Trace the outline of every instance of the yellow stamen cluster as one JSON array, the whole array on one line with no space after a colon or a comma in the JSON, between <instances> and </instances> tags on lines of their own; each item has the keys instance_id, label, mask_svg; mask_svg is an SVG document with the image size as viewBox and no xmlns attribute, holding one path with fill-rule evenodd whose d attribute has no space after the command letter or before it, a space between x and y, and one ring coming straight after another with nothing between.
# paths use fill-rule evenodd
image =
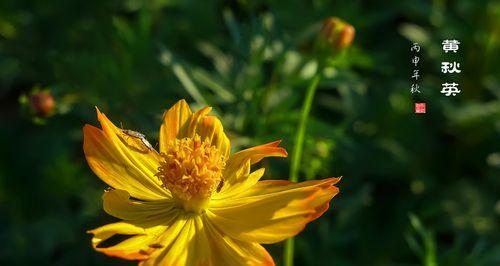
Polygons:
<instances>
[{"instance_id":1,"label":"yellow stamen cluster","mask_svg":"<svg viewBox=\"0 0 500 266\"><path fill-rule=\"evenodd\" d=\"M196 134L194 138L175 139L170 141L165 152L161 154L163 160L160 164L159 171L156 175L162 182L164 187L170 190L173 196L182 206L185 210L199 212L203 209L210 199L212 194L222 180L222 171L225 165L225 158L221 154L217 147L211 145L208 139L203 140Z\"/></svg>"}]
</instances>

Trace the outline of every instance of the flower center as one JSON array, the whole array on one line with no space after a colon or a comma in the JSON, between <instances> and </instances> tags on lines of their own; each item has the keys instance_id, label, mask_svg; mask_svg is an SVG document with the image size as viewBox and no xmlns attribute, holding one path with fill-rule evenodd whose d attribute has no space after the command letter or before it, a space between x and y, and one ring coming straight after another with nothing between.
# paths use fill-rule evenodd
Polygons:
<instances>
[{"instance_id":1,"label":"flower center","mask_svg":"<svg viewBox=\"0 0 500 266\"><path fill-rule=\"evenodd\" d=\"M174 139L169 142L165 152L161 154L162 159L156 175L162 182L164 187L170 190L175 200L187 211L191 211L199 213L208 205L212 194L222 180L222 171L225 165L225 158L221 154L217 147L211 145L208 139L202 140L198 134L194 138Z\"/></svg>"}]
</instances>

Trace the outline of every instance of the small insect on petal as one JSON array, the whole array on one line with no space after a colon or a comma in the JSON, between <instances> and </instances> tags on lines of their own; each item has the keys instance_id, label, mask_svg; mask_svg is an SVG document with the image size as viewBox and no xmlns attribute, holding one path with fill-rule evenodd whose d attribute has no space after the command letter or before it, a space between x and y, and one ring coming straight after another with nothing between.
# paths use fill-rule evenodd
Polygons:
<instances>
[{"instance_id":1,"label":"small insect on petal","mask_svg":"<svg viewBox=\"0 0 500 266\"><path fill-rule=\"evenodd\" d=\"M149 247L157 249L165 247L161 244L156 243L154 244L150 244Z\"/></svg>"},{"instance_id":2,"label":"small insect on petal","mask_svg":"<svg viewBox=\"0 0 500 266\"><path fill-rule=\"evenodd\" d=\"M222 177L216 189L216 192L219 193L224 185L224 180Z\"/></svg>"},{"instance_id":3,"label":"small insect on petal","mask_svg":"<svg viewBox=\"0 0 500 266\"><path fill-rule=\"evenodd\" d=\"M150 150L154 150L154 147L149 143L144 134L143 134L139 132L134 131L127 129L122 129L122 132L127 135L131 137L137 138L137 139L141 140L142 143Z\"/></svg>"},{"instance_id":4,"label":"small insect on petal","mask_svg":"<svg viewBox=\"0 0 500 266\"><path fill-rule=\"evenodd\" d=\"M147 255L145 256L150 255L150 253L146 251L141 249L140 251L139 249L139 253L142 255Z\"/></svg>"}]
</instances>

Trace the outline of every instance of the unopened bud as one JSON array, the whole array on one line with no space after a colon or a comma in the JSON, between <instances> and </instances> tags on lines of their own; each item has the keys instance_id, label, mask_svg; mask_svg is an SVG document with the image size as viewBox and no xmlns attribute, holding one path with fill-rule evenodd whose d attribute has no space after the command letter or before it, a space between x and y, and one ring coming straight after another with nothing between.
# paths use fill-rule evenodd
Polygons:
<instances>
[{"instance_id":1,"label":"unopened bud","mask_svg":"<svg viewBox=\"0 0 500 266\"><path fill-rule=\"evenodd\" d=\"M34 112L36 116L41 117L47 117L53 113L55 106L55 101L52 95L47 91L39 91L32 93L29 97L29 105L32 111Z\"/></svg>"},{"instance_id":2,"label":"unopened bud","mask_svg":"<svg viewBox=\"0 0 500 266\"><path fill-rule=\"evenodd\" d=\"M328 47L335 51L341 50L350 46L353 41L355 34L355 30L353 26L345 22L338 18L335 17L331 17L324 20L322 30L321 28L319 41L321 47Z\"/></svg>"}]
</instances>

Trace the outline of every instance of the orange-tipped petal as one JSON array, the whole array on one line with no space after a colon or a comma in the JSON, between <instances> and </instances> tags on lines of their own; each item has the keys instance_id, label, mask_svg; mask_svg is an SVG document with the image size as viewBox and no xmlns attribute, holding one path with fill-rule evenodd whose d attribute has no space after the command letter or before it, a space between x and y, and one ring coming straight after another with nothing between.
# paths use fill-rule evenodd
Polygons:
<instances>
[{"instance_id":1,"label":"orange-tipped petal","mask_svg":"<svg viewBox=\"0 0 500 266\"><path fill-rule=\"evenodd\" d=\"M94 249L107 255L121 258L129 260L144 260L149 258L152 254L157 253L170 244L174 240L162 238L165 234L169 234L173 239L177 235L181 228L176 225L180 222L176 219L179 214L175 211L165 212L165 214L146 221L130 222L120 222L109 224L87 232L94 235L92 239L92 245ZM116 235L129 235L130 237L114 245L106 247L100 246L106 243L105 241Z\"/></svg>"},{"instance_id":2,"label":"orange-tipped petal","mask_svg":"<svg viewBox=\"0 0 500 266\"><path fill-rule=\"evenodd\" d=\"M276 141L261 145L252 147L238 152L231 156L227 164L233 167L237 167L241 165L245 160L249 159L251 164L254 164L266 157L287 157L288 153L285 149L279 146L281 139Z\"/></svg>"},{"instance_id":3,"label":"orange-tipped petal","mask_svg":"<svg viewBox=\"0 0 500 266\"><path fill-rule=\"evenodd\" d=\"M248 179L250 176L250 166L258 162L266 157L285 157L288 155L285 149L278 146L281 141L280 140L249 148L238 152L232 155L227 162L223 175L225 180L224 181L223 194L228 193L233 195L233 190L240 190L245 189L255 184L259 180L262 175L256 179ZM224 198L224 195L219 196ZM250 177L257 177L254 175Z\"/></svg>"},{"instance_id":4,"label":"orange-tipped petal","mask_svg":"<svg viewBox=\"0 0 500 266\"><path fill-rule=\"evenodd\" d=\"M330 178L323 180L308 181L299 183L272 180L259 182L245 192L230 201L226 200L213 201L207 213L207 217L222 232L242 241L262 243L275 243L295 235L303 229L306 224L322 215L328 208L330 199L340 191L333 185L338 182L340 178Z\"/></svg>"},{"instance_id":5,"label":"orange-tipped petal","mask_svg":"<svg viewBox=\"0 0 500 266\"><path fill-rule=\"evenodd\" d=\"M140 251L144 244L138 242L134 243L126 243L124 246L123 244L116 248L108 247L110 248L102 248L98 247L98 245L108 239L117 234L122 235L138 235L145 236L145 229L131 224L123 222L116 223L110 224L91 230L87 232L95 235L92 239L92 244L95 249L109 256L113 256L123 258L123 259L134 260L147 259L147 254L141 254Z\"/></svg>"}]
</instances>

